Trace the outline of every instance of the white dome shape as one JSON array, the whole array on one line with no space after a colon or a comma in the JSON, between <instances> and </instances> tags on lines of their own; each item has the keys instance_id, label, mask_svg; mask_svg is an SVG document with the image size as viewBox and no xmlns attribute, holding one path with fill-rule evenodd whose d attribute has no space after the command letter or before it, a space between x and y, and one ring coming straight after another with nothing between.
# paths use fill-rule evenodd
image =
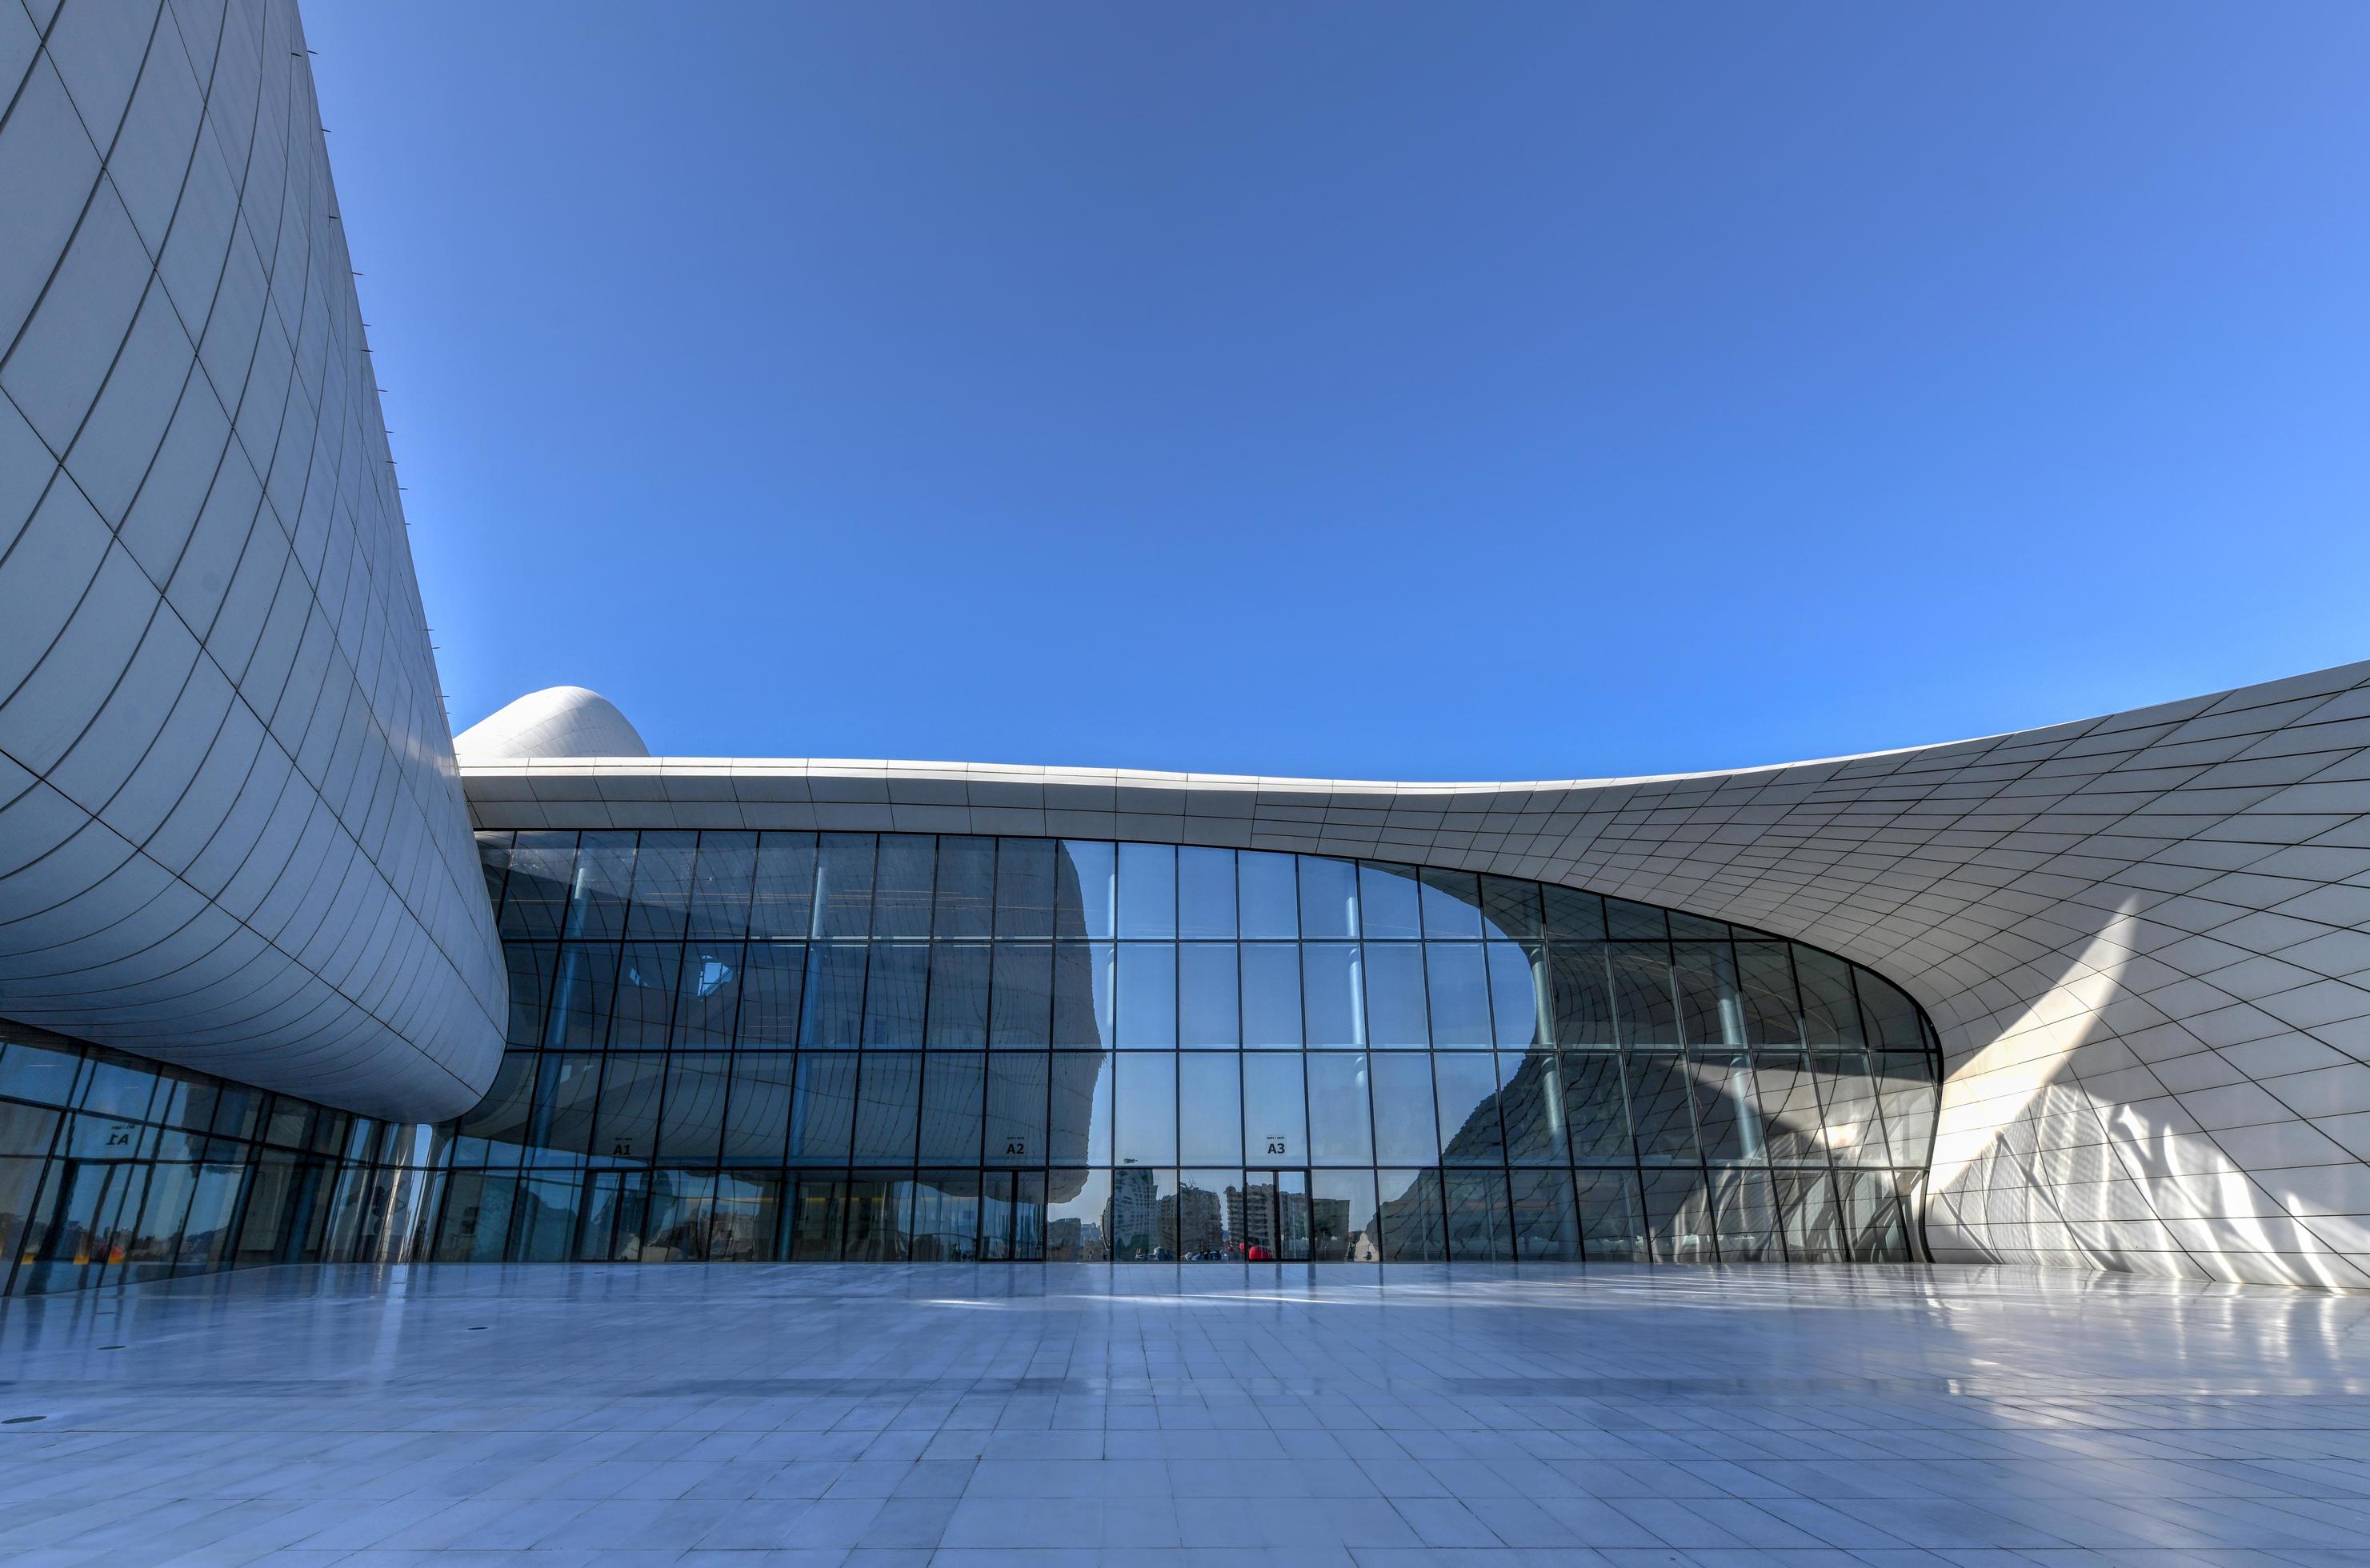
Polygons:
<instances>
[{"instance_id":1,"label":"white dome shape","mask_svg":"<svg viewBox=\"0 0 2370 1568\"><path fill-rule=\"evenodd\" d=\"M648 757L651 754L642 738L618 708L598 693L581 686L561 685L537 691L517 699L454 738L455 758L464 764L501 760L563 757Z\"/></svg>"}]
</instances>

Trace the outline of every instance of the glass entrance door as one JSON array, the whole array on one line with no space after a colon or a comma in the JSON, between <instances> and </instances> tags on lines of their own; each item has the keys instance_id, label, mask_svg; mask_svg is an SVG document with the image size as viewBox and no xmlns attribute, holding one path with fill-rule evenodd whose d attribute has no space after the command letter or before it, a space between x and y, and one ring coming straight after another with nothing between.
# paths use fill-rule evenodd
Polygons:
<instances>
[{"instance_id":1,"label":"glass entrance door","mask_svg":"<svg viewBox=\"0 0 2370 1568\"><path fill-rule=\"evenodd\" d=\"M1243 1258L1252 1262L1307 1262L1310 1255L1310 1210L1308 1173L1304 1170L1260 1169L1246 1172L1244 1212L1239 1242Z\"/></svg>"}]
</instances>

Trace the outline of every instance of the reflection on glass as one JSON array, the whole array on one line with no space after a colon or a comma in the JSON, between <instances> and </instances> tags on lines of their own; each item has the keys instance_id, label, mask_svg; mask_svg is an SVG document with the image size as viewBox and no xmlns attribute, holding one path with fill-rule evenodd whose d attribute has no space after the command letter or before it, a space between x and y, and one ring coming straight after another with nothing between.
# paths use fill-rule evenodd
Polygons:
<instances>
[{"instance_id":1,"label":"reflection on glass","mask_svg":"<svg viewBox=\"0 0 2370 1568\"><path fill-rule=\"evenodd\" d=\"M1188 1052L1178 1058L1179 1150L1178 1158L1191 1164L1239 1164L1243 1158L1241 1138L1240 1058L1234 1052Z\"/></svg>"}]
</instances>

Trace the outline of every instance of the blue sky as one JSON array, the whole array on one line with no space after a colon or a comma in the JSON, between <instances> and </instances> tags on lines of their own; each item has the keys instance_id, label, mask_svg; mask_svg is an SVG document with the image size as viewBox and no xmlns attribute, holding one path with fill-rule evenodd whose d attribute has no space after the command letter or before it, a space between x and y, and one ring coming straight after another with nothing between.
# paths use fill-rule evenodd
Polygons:
<instances>
[{"instance_id":1,"label":"blue sky","mask_svg":"<svg viewBox=\"0 0 2370 1568\"><path fill-rule=\"evenodd\" d=\"M585 5L316 2L306 25L425 594L456 727L535 687L574 681L609 694L663 753L934 758L1403 778L1560 777L1721 767L1960 738L2085 715L2370 656L2370 8L2356 4L1843 5Z\"/></svg>"}]
</instances>

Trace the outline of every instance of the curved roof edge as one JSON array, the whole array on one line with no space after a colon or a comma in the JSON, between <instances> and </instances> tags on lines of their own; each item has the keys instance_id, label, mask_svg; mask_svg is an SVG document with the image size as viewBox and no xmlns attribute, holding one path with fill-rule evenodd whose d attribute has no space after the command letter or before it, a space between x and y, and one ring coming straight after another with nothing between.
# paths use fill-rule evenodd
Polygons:
<instances>
[{"instance_id":1,"label":"curved roof edge","mask_svg":"<svg viewBox=\"0 0 2370 1568\"><path fill-rule=\"evenodd\" d=\"M463 766L473 817L482 829L767 829L1080 836L1362 856L1490 872L1590 888L1794 937L1873 968L1909 990L1941 1031L1949 1072L1928 1191L1928 1242L1943 1261L2026 1261L2213 1278L2370 1287L2369 1145L2343 1114L2370 1101L2370 662L2120 713L1970 740L1746 769L1635 778L1480 784L1409 784L856 760L639 759Z\"/></svg>"}]
</instances>

